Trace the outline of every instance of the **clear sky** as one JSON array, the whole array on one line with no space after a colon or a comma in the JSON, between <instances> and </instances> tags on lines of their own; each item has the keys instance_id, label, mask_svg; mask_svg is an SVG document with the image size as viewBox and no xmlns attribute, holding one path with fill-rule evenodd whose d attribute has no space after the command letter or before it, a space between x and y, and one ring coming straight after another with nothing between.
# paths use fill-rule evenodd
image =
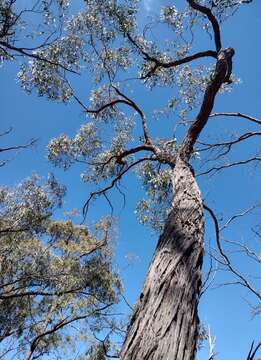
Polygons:
<instances>
[{"instance_id":1,"label":"clear sky","mask_svg":"<svg viewBox=\"0 0 261 360\"><path fill-rule=\"evenodd\" d=\"M1 169L1 184L14 185L35 172L45 177L50 170L69 188L65 203L65 209L81 208L88 195L88 187L80 182L79 174L83 170L77 165L67 172L53 168L48 162L46 156L46 148L50 138L58 136L63 133L73 136L85 119L80 108L75 103L57 104L35 96L23 93L16 79L17 63L4 64L0 70L1 92L0 104L1 110L0 133L12 126L14 130L10 136L1 139L1 146L25 143L32 138L39 138L37 145L32 149L4 156L13 160ZM261 0L254 0L252 4L245 7L222 25L222 31L224 46L232 46L236 52L234 59L234 74L241 78L241 84L236 86L231 93L219 95L214 111L237 111L249 114L261 119L260 97L261 91L261 73L260 64L261 52L260 37L261 15ZM255 304L254 298L241 288L236 286L226 286L209 290L202 298L200 306L200 316L203 323L211 328L211 332L216 338L218 360L233 359L245 359L252 340L261 341L260 315L253 318L247 301L251 301ZM119 222L115 243L115 263L124 280L127 300L133 304L139 295L147 268L156 244L158 236L137 223L134 212L136 201L141 197L141 192L132 174L123 183L125 193L128 194L126 206L122 208L121 197L115 194L113 198ZM252 165L244 165L243 167L231 169L214 176L199 177L199 181L203 196L207 204L215 210L224 220L257 202L260 197L260 175L259 168ZM215 118L211 119L200 140L210 142L222 137L228 139L232 132L239 134L249 131L258 131L257 127L239 118ZM261 245L257 243L249 229L257 220L257 216L240 219L225 235L226 239L245 242L252 245L261 254ZM237 147L233 155L234 159L246 159L249 154L256 154L261 145L255 139ZM238 269L260 277L260 269L253 263L247 262L237 253L231 253L232 258ZM140 92L134 95L144 109L149 112L153 103L163 100L164 92L159 92L156 96ZM152 16L165 1L155 0L144 0L144 22L146 16ZM99 201L91 209L93 219L110 210L106 204ZM77 79L79 92L88 98L88 77ZM206 242L214 240L214 229L211 221L207 220L206 227ZM222 274L217 274L214 284L219 284L230 279ZM197 356L199 360L206 359L206 349ZM153 126L165 127L164 122ZM121 305L123 312L128 310ZM173 3L182 3L180 0Z\"/></svg>"}]
</instances>

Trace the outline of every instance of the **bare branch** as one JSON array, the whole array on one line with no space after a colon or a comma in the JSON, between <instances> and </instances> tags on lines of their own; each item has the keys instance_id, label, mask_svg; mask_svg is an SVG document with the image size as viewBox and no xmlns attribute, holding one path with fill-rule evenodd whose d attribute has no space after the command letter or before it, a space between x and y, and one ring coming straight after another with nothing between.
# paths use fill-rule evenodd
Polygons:
<instances>
[{"instance_id":1,"label":"bare branch","mask_svg":"<svg viewBox=\"0 0 261 360\"><path fill-rule=\"evenodd\" d=\"M83 207L83 215L85 219L87 213L90 201L96 196L98 196L105 193L109 190L113 188L118 181L132 168L138 164L144 161L155 161L158 159L154 157L143 157L134 162L128 166L123 170L112 180L111 184L104 188L94 192L90 193L90 195Z\"/></svg>"},{"instance_id":2,"label":"bare branch","mask_svg":"<svg viewBox=\"0 0 261 360\"><path fill-rule=\"evenodd\" d=\"M205 204L203 204L204 209L207 210L211 217L214 223L215 229L217 247L221 255L224 260L225 264L228 268L236 277L240 279L240 284L247 288L249 290L261 300L261 293L260 293L254 288L252 286L247 279L236 270L232 265L230 260L223 250L220 240L220 230L217 218L213 210L210 208Z\"/></svg>"},{"instance_id":3,"label":"bare branch","mask_svg":"<svg viewBox=\"0 0 261 360\"><path fill-rule=\"evenodd\" d=\"M257 345L254 349L254 340L251 345L250 350L247 356L246 360L254 360L254 357L258 350L261 346L261 342L257 344Z\"/></svg>"},{"instance_id":4,"label":"bare branch","mask_svg":"<svg viewBox=\"0 0 261 360\"><path fill-rule=\"evenodd\" d=\"M254 209L261 208L261 204L258 204L254 205L240 213L234 215L221 227L220 231L222 231L226 228L235 220L248 214L254 210Z\"/></svg>"},{"instance_id":5,"label":"bare branch","mask_svg":"<svg viewBox=\"0 0 261 360\"><path fill-rule=\"evenodd\" d=\"M213 257L210 250L209 256L210 260L210 265L207 273L201 287L200 294L200 299L205 292L206 292L213 282L215 278L215 276L217 272L217 268L213 269ZM210 280L211 275L212 275L212 278ZM210 249L210 244L209 247ZM213 276L212 274L213 273Z\"/></svg>"},{"instance_id":6,"label":"bare branch","mask_svg":"<svg viewBox=\"0 0 261 360\"><path fill-rule=\"evenodd\" d=\"M33 296L52 297L58 296L59 297L63 295L69 294L72 293L76 293L88 295L92 295L93 294L88 294L85 292L80 290L83 288L79 288L77 289L70 289L66 291L57 292L53 292L37 291L32 291L22 292L7 294L2 294L0 295L0 299L3 300L18 298L23 297ZM16 291L16 289L15 289L10 292Z\"/></svg>"},{"instance_id":7,"label":"bare branch","mask_svg":"<svg viewBox=\"0 0 261 360\"><path fill-rule=\"evenodd\" d=\"M97 341L101 343L102 345L103 350L104 354L108 359L113 358L119 359L119 356L117 355L112 355L108 354L108 346L107 342L109 338L110 334L114 331L111 330L105 337L103 340L98 338L94 333L93 335Z\"/></svg>"},{"instance_id":8,"label":"bare branch","mask_svg":"<svg viewBox=\"0 0 261 360\"><path fill-rule=\"evenodd\" d=\"M208 329L209 351L209 353L208 360L214 360L216 356L217 355L215 350L216 346L216 339L215 337L211 335L210 326Z\"/></svg>"},{"instance_id":9,"label":"bare branch","mask_svg":"<svg viewBox=\"0 0 261 360\"><path fill-rule=\"evenodd\" d=\"M112 155L111 157L104 162L96 162L88 163L88 165L101 165L103 170L106 165L108 165L112 160L116 159L116 161L115 162L121 165L125 165L125 161L123 159L128 156L142 151L149 151L155 154L156 156L160 150L156 147L153 145L148 145L144 144L146 145L140 145L136 147L132 148L122 151L122 153Z\"/></svg>"},{"instance_id":10,"label":"bare branch","mask_svg":"<svg viewBox=\"0 0 261 360\"><path fill-rule=\"evenodd\" d=\"M215 161L219 159L223 156L227 155L230 151L233 145L237 144L256 136L260 136L261 132L249 132L244 134L233 140L224 142L222 143L217 143L211 144L198 141L196 142L198 143L205 146L205 147L196 150L200 152L212 150L219 149L219 151L217 155L213 158L208 159L207 162L210 162Z\"/></svg>"},{"instance_id":11,"label":"bare branch","mask_svg":"<svg viewBox=\"0 0 261 360\"><path fill-rule=\"evenodd\" d=\"M91 109L87 108L79 98L74 94L73 93L73 97L84 110L85 112L93 114L98 114L104 110L109 107L112 107L118 104L124 104L129 106L132 108L140 115L142 122L143 133L146 144L152 144L151 138L149 137L147 124L145 114L135 102L124 94L116 87L112 85L111 85L118 95L122 97L124 99L116 99L103 105L99 108L97 109Z\"/></svg>"},{"instance_id":12,"label":"bare branch","mask_svg":"<svg viewBox=\"0 0 261 360\"><path fill-rule=\"evenodd\" d=\"M11 133L13 129L12 127L9 127L7 130L1 133L0 132L0 137L7 135Z\"/></svg>"},{"instance_id":13,"label":"bare branch","mask_svg":"<svg viewBox=\"0 0 261 360\"><path fill-rule=\"evenodd\" d=\"M158 68L165 68L165 69L179 66L180 65L187 63L200 58L207 57L212 57L216 59L217 57L217 53L212 50L209 50L205 51L199 52L177 60L164 63L165 62L160 61L157 59L148 55L147 60L148 60L155 63L155 64L151 70L146 74L139 78L143 80L152 76Z\"/></svg>"},{"instance_id":14,"label":"bare branch","mask_svg":"<svg viewBox=\"0 0 261 360\"><path fill-rule=\"evenodd\" d=\"M29 228L23 228L15 229L11 228L7 228L5 229L0 229L0 236L1 238L1 234L16 233L21 232L28 231L31 229ZM0 165L1 167L1 163Z\"/></svg>"},{"instance_id":15,"label":"bare branch","mask_svg":"<svg viewBox=\"0 0 261 360\"><path fill-rule=\"evenodd\" d=\"M219 166L217 166L213 167L206 171L201 173L197 174L197 176L200 176L208 174L212 172L217 172L224 169L229 168L240 165L244 165L249 163L251 162L260 161L261 159L261 157L255 157L251 158L248 159L235 162Z\"/></svg>"},{"instance_id":16,"label":"bare branch","mask_svg":"<svg viewBox=\"0 0 261 360\"><path fill-rule=\"evenodd\" d=\"M258 119L248 115L237 112L219 112L217 113L213 113L209 116L212 117L222 116L231 117L238 117L246 119L250 121L258 124L261 125L261 120Z\"/></svg>"},{"instance_id":17,"label":"bare branch","mask_svg":"<svg viewBox=\"0 0 261 360\"><path fill-rule=\"evenodd\" d=\"M261 264L261 258L259 254L258 254L247 246L246 245L236 241L229 240L225 239L226 243L234 245L242 249L237 251L243 252L248 256L254 260Z\"/></svg>"},{"instance_id":18,"label":"bare branch","mask_svg":"<svg viewBox=\"0 0 261 360\"><path fill-rule=\"evenodd\" d=\"M32 139L28 144L22 145L13 146L5 148L0 148L0 153L3 152L14 150L25 149L33 145L37 142L38 139ZM4 133L7 134L7 133L8 132Z\"/></svg>"},{"instance_id":19,"label":"bare branch","mask_svg":"<svg viewBox=\"0 0 261 360\"><path fill-rule=\"evenodd\" d=\"M129 307L131 311L134 311L134 307L132 307L124 295L125 294L121 294L122 297L127 306Z\"/></svg>"},{"instance_id":20,"label":"bare branch","mask_svg":"<svg viewBox=\"0 0 261 360\"><path fill-rule=\"evenodd\" d=\"M113 100L101 106L100 108L96 109L90 109L86 106L83 103L74 93L72 96L77 102L84 110L87 113L96 114L96 115L98 114L107 108L115 106L117 104L125 104L130 106L129 102L125 101L127 100L117 99Z\"/></svg>"},{"instance_id":21,"label":"bare branch","mask_svg":"<svg viewBox=\"0 0 261 360\"><path fill-rule=\"evenodd\" d=\"M6 160L4 160L0 162L0 167L2 167L6 165L6 164L12 160L8 159Z\"/></svg>"},{"instance_id":22,"label":"bare branch","mask_svg":"<svg viewBox=\"0 0 261 360\"><path fill-rule=\"evenodd\" d=\"M200 151L204 151L212 149L216 147L226 147L229 149L224 153L221 154L224 155L228 153L233 145L250 138L256 136L261 136L261 132L249 132L241 135L237 138L233 140L225 142L211 144L198 141L199 144L206 146L205 148L199 149L197 150Z\"/></svg>"}]
</instances>

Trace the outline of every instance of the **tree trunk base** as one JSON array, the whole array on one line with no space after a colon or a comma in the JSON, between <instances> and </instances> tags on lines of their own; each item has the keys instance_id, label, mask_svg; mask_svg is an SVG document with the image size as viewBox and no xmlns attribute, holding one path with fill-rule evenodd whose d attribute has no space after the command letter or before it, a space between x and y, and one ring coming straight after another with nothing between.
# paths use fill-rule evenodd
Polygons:
<instances>
[{"instance_id":1,"label":"tree trunk base","mask_svg":"<svg viewBox=\"0 0 261 360\"><path fill-rule=\"evenodd\" d=\"M160 238L145 281L144 287L129 325L127 334L121 354L121 360L191 360L195 359L199 322L197 312L199 291L201 287L201 269L203 258L203 240L204 230L203 207L200 192L190 166L178 158L173 174L174 197L173 206L166 223L164 231Z\"/></svg>"}]
</instances>

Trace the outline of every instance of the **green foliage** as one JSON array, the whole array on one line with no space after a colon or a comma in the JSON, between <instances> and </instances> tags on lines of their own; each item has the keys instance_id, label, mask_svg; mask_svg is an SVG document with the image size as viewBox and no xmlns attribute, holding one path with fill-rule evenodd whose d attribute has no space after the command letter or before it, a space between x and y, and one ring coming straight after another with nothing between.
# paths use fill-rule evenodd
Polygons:
<instances>
[{"instance_id":1,"label":"green foliage","mask_svg":"<svg viewBox=\"0 0 261 360\"><path fill-rule=\"evenodd\" d=\"M112 271L111 262L112 255L109 244L112 223L109 219L104 219L95 225L92 233L83 225L75 225L70 221L63 220L59 221L53 218L53 214L56 208L61 206L65 191L64 187L59 186L52 175L43 186L38 177L34 176L20 184L15 189L5 187L0 189L0 234L1 238L0 265L0 340L7 350L11 340L16 345L13 351L18 351L17 360L29 351L33 352L35 356L55 353L73 345L81 333L88 332L94 322L98 332L103 326L103 320L110 306L116 302L121 285L118 276ZM75 328L76 322L81 322L81 326Z\"/></svg>"},{"instance_id":2,"label":"green foliage","mask_svg":"<svg viewBox=\"0 0 261 360\"><path fill-rule=\"evenodd\" d=\"M75 98L80 104L87 115L87 123L83 125L73 139L65 134L50 141L48 148L48 158L53 164L66 170L75 163L83 163L82 180L99 185L98 191L100 195L106 181L110 184L116 183L129 168L134 168L135 163L140 160L140 154L132 153L121 156L128 150L144 143L144 132L139 136L136 122L137 109L129 106L128 99L119 92L122 87L123 79L140 76L142 85L152 90L157 87L174 88L167 101L166 107L155 109L155 116L178 116L186 125L193 109L198 106L207 83L213 72L213 66L188 63L175 67L155 67L155 58L158 62L167 63L189 56L193 43L186 39L188 31L196 31L198 26L205 28L206 19L187 8L179 9L173 5L163 7L156 21L159 34L166 26L170 28L173 36L163 41L149 35L150 25L142 33L138 23L139 3L131 1L110 1L88 0L78 13L68 16L68 10L63 9L64 22L61 36L47 46L35 50L34 54L49 61L40 61L36 57L22 65L18 77L23 88L28 92L36 90L39 96L46 96L50 99L67 102ZM149 224L155 229L160 230L169 210L172 193L169 178L171 168L165 165L163 170L157 163L150 163L149 157L144 168L151 167L153 175L142 175L147 198L138 203L137 212L141 223ZM76 71L80 73L87 70L89 77L93 80L89 105L85 105L75 94L69 80L68 71ZM168 157L174 156L176 148L165 144L173 144L173 138L165 139L161 138L156 144L161 153ZM224 2L219 2L214 11L228 11L230 5L224 10ZM128 93L132 90L130 82Z\"/></svg>"},{"instance_id":3,"label":"green foliage","mask_svg":"<svg viewBox=\"0 0 261 360\"><path fill-rule=\"evenodd\" d=\"M132 140L133 120L117 109L108 108L93 116L93 120L82 126L73 139L63 134L58 138L52 139L49 144L48 149L48 158L54 165L68 169L74 162L79 162L85 164L85 169L81 176L84 182L91 182L98 183L117 175L121 167L117 162L117 157L125 149L126 145ZM103 90L93 93L91 98L94 108L99 108L111 101L115 100L113 93L109 99L102 96ZM104 127L111 122L112 128L109 134Z\"/></svg>"},{"instance_id":4,"label":"green foliage","mask_svg":"<svg viewBox=\"0 0 261 360\"><path fill-rule=\"evenodd\" d=\"M48 0L30 1L31 7L20 9L18 2L11 0L0 0L0 62L20 58L18 77L21 87L28 93L34 92L49 99L66 103L76 100L86 114L86 120L74 137L63 134L51 140L48 146L48 158L52 164L67 170L75 163L82 163L81 179L85 182L99 186L94 198L115 186L130 169L134 170L144 188L145 196L137 205L136 213L140 222L150 226L157 231L161 231L170 208L173 195L171 181L171 176L178 147L173 126L168 139L153 132L153 114L144 115L136 102L130 100L133 90L143 88L150 100L150 92L160 87L168 90L165 106L156 105L153 112L160 121L165 121L165 117L178 118L186 127L213 73L213 65L208 63L186 62L178 66L167 66L192 54L193 34L200 29L209 35L209 26L205 16L186 7L178 9L175 5L161 7L160 14L144 27L140 24L142 3L135 0L86 0L76 6L65 0ZM35 175L15 188L0 187L0 343L18 359L31 354L36 358L46 354L53 356L62 349L71 348L80 337L87 347L85 360L104 360L111 343L93 344L88 334L98 332L108 325L106 319L109 307L117 301L121 286L118 276L113 270L111 264L112 254L110 244L112 223L109 218L103 219L91 229L64 219L58 221L54 211L61 206L65 191L51 175L45 185ZM241 0L202 0L202 4L211 7L214 14L222 21L240 6ZM91 90L88 105L77 96L72 75L86 73ZM222 91L228 90L230 86L224 85Z\"/></svg>"},{"instance_id":5,"label":"green foliage","mask_svg":"<svg viewBox=\"0 0 261 360\"><path fill-rule=\"evenodd\" d=\"M142 180L143 186L146 192L146 198L139 201L137 205L136 212L140 223L148 225L157 231L162 231L164 226L165 221L171 207L171 203L173 195L172 190L171 181L172 169L161 169L157 164L156 166L149 162L148 162L139 167L138 174Z\"/></svg>"}]
</instances>

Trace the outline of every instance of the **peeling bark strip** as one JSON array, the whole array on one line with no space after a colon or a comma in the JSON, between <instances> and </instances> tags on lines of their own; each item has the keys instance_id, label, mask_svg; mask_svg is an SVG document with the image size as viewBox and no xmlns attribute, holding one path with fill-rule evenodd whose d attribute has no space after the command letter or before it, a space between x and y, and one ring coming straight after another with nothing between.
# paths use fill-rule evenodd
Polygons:
<instances>
[{"instance_id":1,"label":"peeling bark strip","mask_svg":"<svg viewBox=\"0 0 261 360\"><path fill-rule=\"evenodd\" d=\"M182 143L177 157L173 174L173 184L174 196L172 209L166 223L164 231L160 238L145 281L144 287L131 320L121 354L121 360L191 360L195 359L198 330L198 317L197 313L199 292L201 287L201 270L203 258L203 248L204 226L203 207L200 192L189 164L194 145L199 135L206 124L213 108L215 97L222 84L230 81L232 66L233 49L229 48L218 52L215 71L206 89L200 111L188 131ZM189 2L196 6L193 0Z\"/></svg>"},{"instance_id":2,"label":"peeling bark strip","mask_svg":"<svg viewBox=\"0 0 261 360\"><path fill-rule=\"evenodd\" d=\"M173 173L173 178L175 193L172 210L167 221L164 231L159 240L155 255L152 261L142 293L138 302L129 327L127 337L121 355L121 359L128 360L190 360L194 358L196 348L198 319L197 312L198 296L201 284L201 268L203 256L203 237L204 231L203 208L199 190L193 175L189 167L183 160L179 159Z\"/></svg>"}]
</instances>

